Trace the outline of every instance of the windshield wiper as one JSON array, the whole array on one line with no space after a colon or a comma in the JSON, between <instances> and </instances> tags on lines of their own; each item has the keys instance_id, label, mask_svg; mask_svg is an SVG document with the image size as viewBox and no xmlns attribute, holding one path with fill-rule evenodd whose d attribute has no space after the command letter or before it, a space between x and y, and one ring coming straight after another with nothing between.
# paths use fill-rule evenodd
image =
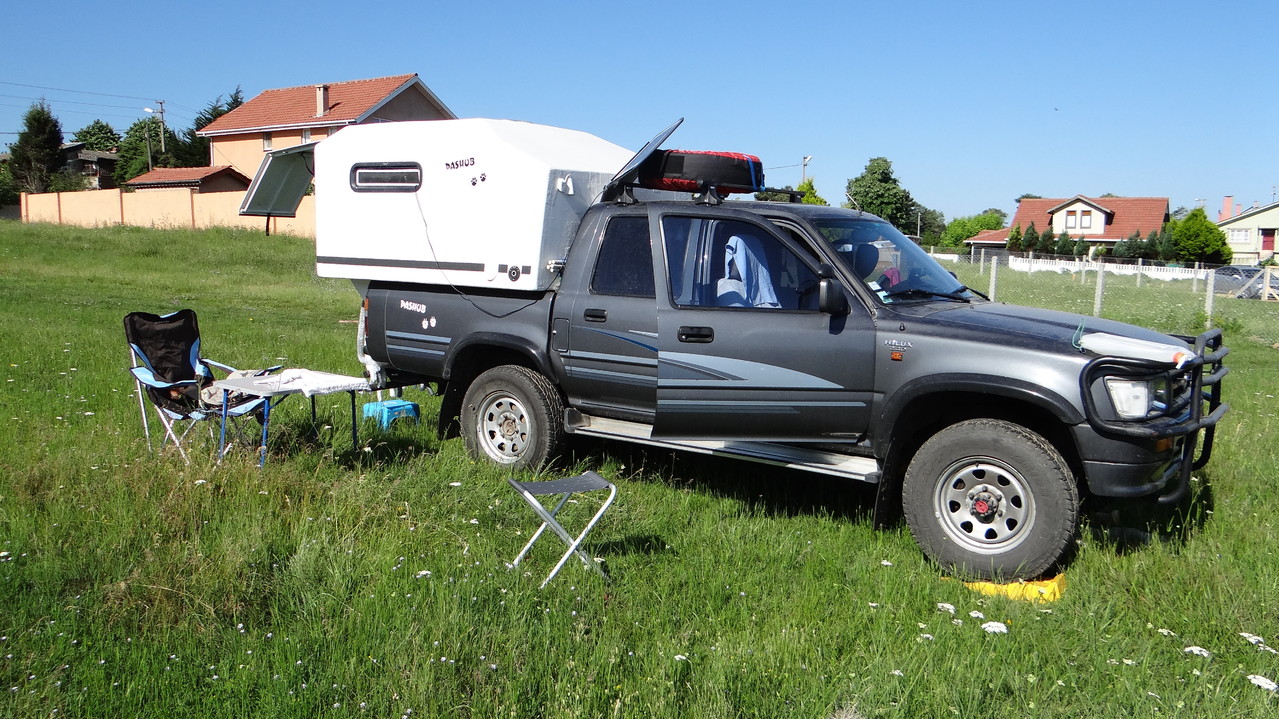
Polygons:
<instances>
[{"instance_id":1,"label":"windshield wiper","mask_svg":"<svg viewBox=\"0 0 1279 719\"><path fill-rule=\"evenodd\" d=\"M887 293L885 296L888 300L898 299L936 297L954 300L968 303L972 300L958 293L969 288L961 287L961 289L955 292L944 292L918 288L914 288Z\"/></svg>"},{"instance_id":2,"label":"windshield wiper","mask_svg":"<svg viewBox=\"0 0 1279 719\"><path fill-rule=\"evenodd\" d=\"M974 289L970 287L961 285L961 287L955 292L958 293L966 291L971 292L975 294L985 300L989 301L990 297L984 293L980 291Z\"/></svg>"}]
</instances>

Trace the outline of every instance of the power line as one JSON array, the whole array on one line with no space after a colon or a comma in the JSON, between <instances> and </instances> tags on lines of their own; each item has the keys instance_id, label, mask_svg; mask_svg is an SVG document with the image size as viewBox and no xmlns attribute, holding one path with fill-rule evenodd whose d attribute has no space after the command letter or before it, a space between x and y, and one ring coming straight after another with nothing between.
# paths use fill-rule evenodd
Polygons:
<instances>
[{"instance_id":1,"label":"power line","mask_svg":"<svg viewBox=\"0 0 1279 719\"><path fill-rule=\"evenodd\" d=\"M151 98L89 91L84 91L71 89L50 87L6 81L0 81L0 84L46 90L50 90L108 97L113 97L125 99L131 99L147 101L155 101Z\"/></svg>"},{"instance_id":2,"label":"power line","mask_svg":"<svg viewBox=\"0 0 1279 719\"><path fill-rule=\"evenodd\" d=\"M0 97L29 100L43 100L50 104L55 103L62 103L82 105L97 107L103 107L125 109L141 109L134 106L126 106L105 104L52 98L33 98L25 96L12 95L0 93Z\"/></svg>"}]
</instances>

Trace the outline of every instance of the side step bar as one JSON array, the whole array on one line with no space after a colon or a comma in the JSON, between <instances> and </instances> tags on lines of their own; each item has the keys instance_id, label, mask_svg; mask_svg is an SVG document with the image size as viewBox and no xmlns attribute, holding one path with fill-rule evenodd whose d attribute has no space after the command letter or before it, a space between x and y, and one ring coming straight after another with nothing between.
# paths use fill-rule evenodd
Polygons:
<instances>
[{"instance_id":1,"label":"side step bar","mask_svg":"<svg viewBox=\"0 0 1279 719\"><path fill-rule=\"evenodd\" d=\"M879 482L879 465L876 459L808 449L796 445L730 440L697 440L652 438L651 425L585 415L572 412L571 422L567 422L568 430L573 434L626 441L666 448L740 459L777 466L837 476L872 483Z\"/></svg>"}]
</instances>

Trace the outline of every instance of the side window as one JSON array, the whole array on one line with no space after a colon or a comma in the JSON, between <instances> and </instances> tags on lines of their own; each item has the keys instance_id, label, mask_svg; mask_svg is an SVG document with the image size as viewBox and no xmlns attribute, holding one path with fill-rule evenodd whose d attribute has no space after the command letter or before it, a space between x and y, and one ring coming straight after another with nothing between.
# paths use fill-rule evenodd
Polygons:
<instances>
[{"instance_id":1,"label":"side window","mask_svg":"<svg viewBox=\"0 0 1279 719\"><path fill-rule=\"evenodd\" d=\"M678 306L705 307L730 307L764 309L816 309L818 279L810 266L780 240L754 224L733 220L715 220L680 217L664 217L662 222L664 243L672 300Z\"/></svg>"},{"instance_id":2,"label":"side window","mask_svg":"<svg viewBox=\"0 0 1279 719\"><path fill-rule=\"evenodd\" d=\"M591 289L595 294L655 298L655 286L647 216L625 216L612 218L606 227L591 283Z\"/></svg>"}]
</instances>

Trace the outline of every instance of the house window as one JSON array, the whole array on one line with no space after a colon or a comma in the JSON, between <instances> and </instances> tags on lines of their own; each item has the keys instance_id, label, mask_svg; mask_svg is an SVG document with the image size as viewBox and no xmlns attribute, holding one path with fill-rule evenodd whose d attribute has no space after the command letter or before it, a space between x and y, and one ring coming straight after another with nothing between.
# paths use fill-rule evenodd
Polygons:
<instances>
[{"instance_id":1,"label":"house window","mask_svg":"<svg viewBox=\"0 0 1279 719\"><path fill-rule=\"evenodd\" d=\"M1250 239L1250 230L1247 228L1233 228L1228 230L1228 242L1238 244L1247 244Z\"/></svg>"},{"instance_id":2,"label":"house window","mask_svg":"<svg viewBox=\"0 0 1279 719\"><path fill-rule=\"evenodd\" d=\"M1077 214L1076 211L1068 211L1066 214L1065 228L1070 229L1074 229L1076 226L1076 218Z\"/></svg>"},{"instance_id":3,"label":"house window","mask_svg":"<svg viewBox=\"0 0 1279 719\"><path fill-rule=\"evenodd\" d=\"M262 148L264 152L272 150L272 136L270 132L264 132L262 136Z\"/></svg>"},{"instance_id":4,"label":"house window","mask_svg":"<svg viewBox=\"0 0 1279 719\"><path fill-rule=\"evenodd\" d=\"M363 163L352 166L350 174L350 187L357 192L415 192L421 187L422 177L421 165L414 162L385 162L383 163Z\"/></svg>"},{"instance_id":5,"label":"house window","mask_svg":"<svg viewBox=\"0 0 1279 719\"><path fill-rule=\"evenodd\" d=\"M311 128L306 128L302 130L301 137L301 143L307 143L311 142Z\"/></svg>"},{"instance_id":6,"label":"house window","mask_svg":"<svg viewBox=\"0 0 1279 719\"><path fill-rule=\"evenodd\" d=\"M1086 229L1091 228L1091 219L1092 215L1091 211L1085 210L1080 212L1080 220L1079 227L1082 229Z\"/></svg>"}]
</instances>

